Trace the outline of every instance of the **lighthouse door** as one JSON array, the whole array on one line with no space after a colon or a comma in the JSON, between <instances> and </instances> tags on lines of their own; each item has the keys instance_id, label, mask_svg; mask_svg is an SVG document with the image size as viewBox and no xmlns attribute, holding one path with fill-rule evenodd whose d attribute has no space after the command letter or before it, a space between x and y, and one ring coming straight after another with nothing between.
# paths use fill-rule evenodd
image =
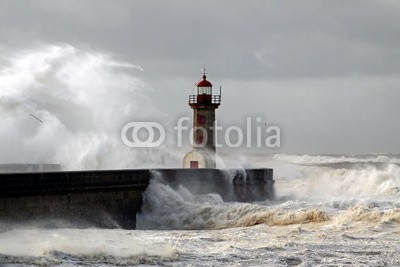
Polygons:
<instances>
[{"instance_id":1,"label":"lighthouse door","mask_svg":"<svg viewBox=\"0 0 400 267\"><path fill-rule=\"evenodd\" d=\"M199 168L198 167L198 161L190 161L190 168L195 169Z\"/></svg>"}]
</instances>

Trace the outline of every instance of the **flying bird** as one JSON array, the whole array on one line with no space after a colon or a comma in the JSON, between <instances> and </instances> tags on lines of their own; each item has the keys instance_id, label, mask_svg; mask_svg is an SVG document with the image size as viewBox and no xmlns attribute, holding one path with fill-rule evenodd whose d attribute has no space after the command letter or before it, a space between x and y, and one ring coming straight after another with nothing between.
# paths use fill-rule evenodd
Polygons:
<instances>
[{"instance_id":1,"label":"flying bird","mask_svg":"<svg viewBox=\"0 0 400 267\"><path fill-rule=\"evenodd\" d=\"M30 116L37 120L41 123L42 123L44 122L32 114L30 112L29 114Z\"/></svg>"}]
</instances>

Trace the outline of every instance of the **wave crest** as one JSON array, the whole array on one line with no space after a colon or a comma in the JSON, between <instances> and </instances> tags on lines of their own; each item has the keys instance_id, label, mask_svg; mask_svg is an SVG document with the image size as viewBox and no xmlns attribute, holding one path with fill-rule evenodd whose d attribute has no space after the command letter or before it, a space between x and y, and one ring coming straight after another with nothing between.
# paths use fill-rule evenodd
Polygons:
<instances>
[{"instance_id":1,"label":"wave crest","mask_svg":"<svg viewBox=\"0 0 400 267\"><path fill-rule=\"evenodd\" d=\"M308 154L300 155L282 154L278 154L274 156L275 160L282 162L300 165L324 165L328 164L349 163L381 163L396 164L400 164L400 160L399 155L375 155L353 156L349 156L339 155L335 156L331 155L330 156L324 155L306 155Z\"/></svg>"}]
</instances>

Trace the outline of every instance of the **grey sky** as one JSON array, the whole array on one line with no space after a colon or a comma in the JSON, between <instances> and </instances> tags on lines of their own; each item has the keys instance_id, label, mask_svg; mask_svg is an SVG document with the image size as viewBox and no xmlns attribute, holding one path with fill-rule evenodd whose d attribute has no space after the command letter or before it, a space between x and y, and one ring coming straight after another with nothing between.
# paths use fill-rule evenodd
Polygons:
<instances>
[{"instance_id":1,"label":"grey sky","mask_svg":"<svg viewBox=\"0 0 400 267\"><path fill-rule=\"evenodd\" d=\"M188 1L81 1L21 1L9 0L0 2L0 51L3 56L2 61L13 52L45 43L66 43L78 48L106 52L120 60L141 66L145 70L136 75L154 89L148 93L158 109L171 115L171 123L180 115L191 116L191 111L187 103L187 96L200 77L200 69L204 66L208 67L209 78L215 86L222 85L223 93L222 105L217 112L218 119L225 125L244 124L246 115L261 116L266 123L279 125L283 131L281 150L266 149L265 152L349 153L400 152L400 120L399 116L400 86L400 2L392 0L370 1Z\"/></svg>"}]
</instances>

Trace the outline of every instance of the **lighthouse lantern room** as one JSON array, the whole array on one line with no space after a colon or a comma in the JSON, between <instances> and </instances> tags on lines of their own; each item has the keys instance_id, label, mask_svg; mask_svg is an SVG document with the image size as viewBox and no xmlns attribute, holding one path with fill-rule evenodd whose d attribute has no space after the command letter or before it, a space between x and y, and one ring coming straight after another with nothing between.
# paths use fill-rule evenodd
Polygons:
<instances>
[{"instance_id":1,"label":"lighthouse lantern room","mask_svg":"<svg viewBox=\"0 0 400 267\"><path fill-rule=\"evenodd\" d=\"M212 85L210 81L207 80L205 68L202 71L203 76L201 81L196 84L197 90L197 94L189 96L189 104L193 111L193 140L192 142L193 150L185 155L183 162L184 168L216 168L216 159L215 161L216 154L214 130L215 122L215 111L219 106L221 102L221 88L218 95L213 95Z\"/></svg>"}]
</instances>

